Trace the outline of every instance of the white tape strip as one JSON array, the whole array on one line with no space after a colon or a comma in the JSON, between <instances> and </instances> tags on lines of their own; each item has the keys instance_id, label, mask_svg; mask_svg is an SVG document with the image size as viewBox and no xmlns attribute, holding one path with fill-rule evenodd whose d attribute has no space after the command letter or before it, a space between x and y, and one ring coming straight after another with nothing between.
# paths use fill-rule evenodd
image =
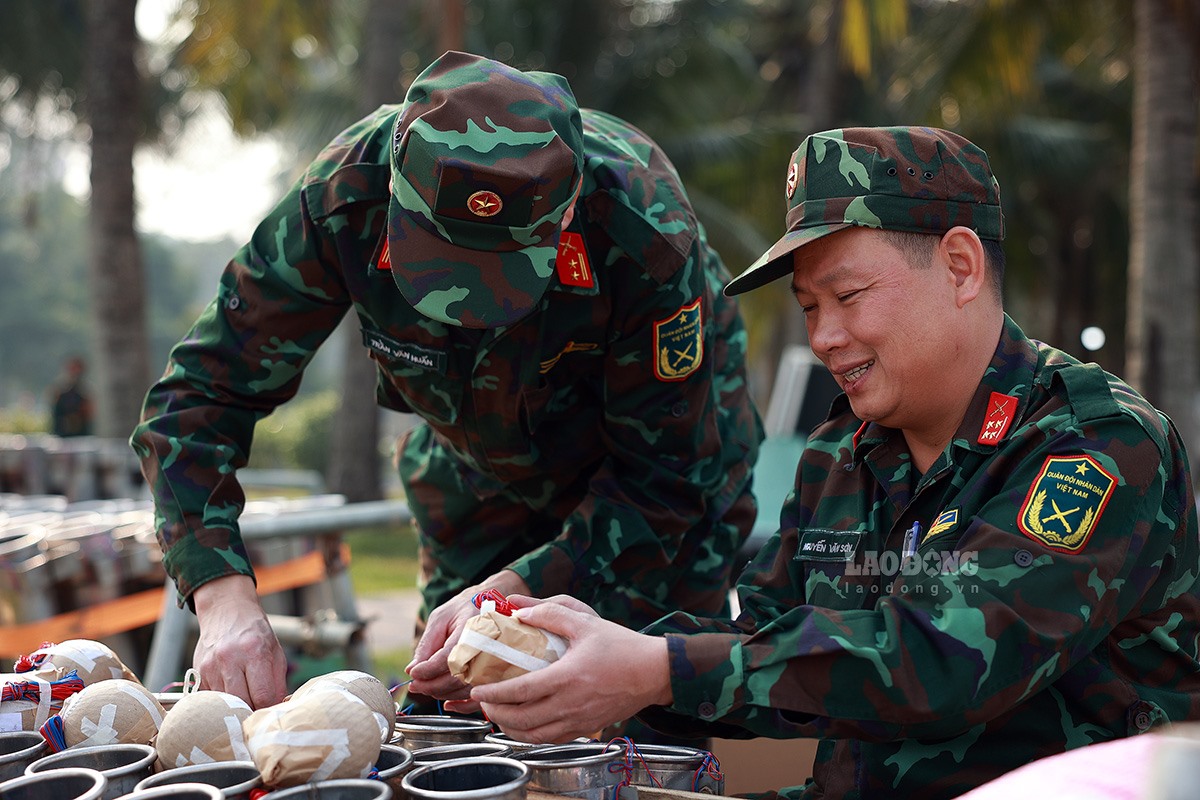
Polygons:
<instances>
[{"instance_id":1,"label":"white tape strip","mask_svg":"<svg viewBox=\"0 0 1200 800\"><path fill-rule=\"evenodd\" d=\"M496 657L506 662L531 672L547 667L551 662L531 655L472 630L466 628L461 635L460 642Z\"/></svg>"},{"instance_id":2,"label":"white tape strip","mask_svg":"<svg viewBox=\"0 0 1200 800\"><path fill-rule=\"evenodd\" d=\"M91 672L95 670L99 659L107 657L106 650L95 643L89 641L85 644L80 644L52 647L51 652L61 647L61 654L74 661L86 672ZM48 660L53 663L53 654ZM121 672L117 669L118 677Z\"/></svg>"},{"instance_id":3,"label":"white tape strip","mask_svg":"<svg viewBox=\"0 0 1200 800\"><path fill-rule=\"evenodd\" d=\"M304 747L331 748L330 752L308 779L313 782L323 780L333 773L350 755L347 730L329 729L306 731L269 731L254 735L248 742L251 752L257 752L262 748L275 745L286 747Z\"/></svg>"},{"instance_id":4,"label":"white tape strip","mask_svg":"<svg viewBox=\"0 0 1200 800\"><path fill-rule=\"evenodd\" d=\"M147 694L145 689L137 685L126 682L113 683L122 692L136 699L138 703L142 705L150 716L153 721L156 728L161 727L162 721L162 714L159 707L153 697Z\"/></svg>"},{"instance_id":5,"label":"white tape strip","mask_svg":"<svg viewBox=\"0 0 1200 800\"><path fill-rule=\"evenodd\" d=\"M37 683L39 692L38 708L35 719L35 729L40 729L50 716L50 708L52 689L49 681L39 678L31 676L31 680Z\"/></svg>"},{"instance_id":6,"label":"white tape strip","mask_svg":"<svg viewBox=\"0 0 1200 800\"><path fill-rule=\"evenodd\" d=\"M231 751L234 760L245 761L253 760L245 740L241 722L236 716L230 715L224 718L225 727L229 738Z\"/></svg>"},{"instance_id":7,"label":"white tape strip","mask_svg":"<svg viewBox=\"0 0 1200 800\"><path fill-rule=\"evenodd\" d=\"M193 746L191 753L186 756L182 754L177 755L176 762L176 766L180 767L192 764L202 764L215 763L215 759L210 756L204 751L197 746Z\"/></svg>"},{"instance_id":8,"label":"white tape strip","mask_svg":"<svg viewBox=\"0 0 1200 800\"><path fill-rule=\"evenodd\" d=\"M86 738L77 744L81 746L96 746L113 744L118 741L116 730L114 725L117 711L117 705L110 703L102 706L99 721L95 722L85 716L80 723L80 729ZM69 741L68 746L73 746Z\"/></svg>"}]
</instances>

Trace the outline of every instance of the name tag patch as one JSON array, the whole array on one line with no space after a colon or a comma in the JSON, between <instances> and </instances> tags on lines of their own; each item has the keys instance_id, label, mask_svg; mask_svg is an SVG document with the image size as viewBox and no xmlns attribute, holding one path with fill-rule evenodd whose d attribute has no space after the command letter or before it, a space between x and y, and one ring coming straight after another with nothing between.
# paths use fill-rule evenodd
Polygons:
<instances>
[{"instance_id":1,"label":"name tag patch","mask_svg":"<svg viewBox=\"0 0 1200 800\"><path fill-rule=\"evenodd\" d=\"M410 343L403 343L375 331L362 329L363 342L365 346L380 354L409 366L445 374L446 370L446 352Z\"/></svg>"},{"instance_id":2,"label":"name tag patch","mask_svg":"<svg viewBox=\"0 0 1200 800\"><path fill-rule=\"evenodd\" d=\"M823 529L810 529L804 531L800 536L796 560L835 562L848 562L853 560L859 542L862 536L862 531L843 531Z\"/></svg>"}]
</instances>

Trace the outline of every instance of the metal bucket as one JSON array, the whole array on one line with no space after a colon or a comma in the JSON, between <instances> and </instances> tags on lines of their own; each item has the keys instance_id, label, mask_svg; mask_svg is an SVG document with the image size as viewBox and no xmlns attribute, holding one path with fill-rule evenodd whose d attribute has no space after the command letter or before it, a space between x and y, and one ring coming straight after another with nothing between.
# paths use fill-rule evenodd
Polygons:
<instances>
[{"instance_id":1,"label":"metal bucket","mask_svg":"<svg viewBox=\"0 0 1200 800\"><path fill-rule=\"evenodd\" d=\"M703 768L711 753L697 748L674 745L645 744L636 746L640 759L635 753L632 759L633 768L630 781L634 786L661 786L662 788L720 795L724 793L724 779L715 777Z\"/></svg>"},{"instance_id":2,"label":"metal bucket","mask_svg":"<svg viewBox=\"0 0 1200 800\"><path fill-rule=\"evenodd\" d=\"M505 757L512 755L512 749L503 743L481 742L445 745L424 748L412 753L416 766L422 766L426 764L462 758L471 758L488 756Z\"/></svg>"},{"instance_id":3,"label":"metal bucket","mask_svg":"<svg viewBox=\"0 0 1200 800\"><path fill-rule=\"evenodd\" d=\"M507 745L515 755L536 748L541 748L549 745L523 742L514 739L506 733L498 731L487 735L484 740L486 742L497 743ZM581 744L593 741L584 737L580 737L573 740L569 744Z\"/></svg>"},{"instance_id":4,"label":"metal bucket","mask_svg":"<svg viewBox=\"0 0 1200 800\"><path fill-rule=\"evenodd\" d=\"M100 772L108 781L102 796L105 800L113 800L131 792L140 781L152 774L153 766L157 756L153 746L133 743L120 743L108 745L70 748L64 751L44 756L28 765L25 775L32 775L65 768L85 768Z\"/></svg>"},{"instance_id":5,"label":"metal bucket","mask_svg":"<svg viewBox=\"0 0 1200 800\"><path fill-rule=\"evenodd\" d=\"M46 754L48 746L46 741L37 731L8 731L0 733L0 782L23 776L26 766Z\"/></svg>"},{"instance_id":6,"label":"metal bucket","mask_svg":"<svg viewBox=\"0 0 1200 800\"><path fill-rule=\"evenodd\" d=\"M0 783L0 800L46 800L51 797L55 800L100 800L104 795L107 783L106 778L99 772L91 769L72 768L52 770L44 773L24 776Z\"/></svg>"},{"instance_id":7,"label":"metal bucket","mask_svg":"<svg viewBox=\"0 0 1200 800\"><path fill-rule=\"evenodd\" d=\"M221 800L224 796L217 787L206 784L185 782L148 788L134 791L129 794L123 795L117 800L163 800L167 798L174 800Z\"/></svg>"},{"instance_id":8,"label":"metal bucket","mask_svg":"<svg viewBox=\"0 0 1200 800\"><path fill-rule=\"evenodd\" d=\"M404 776L415 767L415 763L413 753L406 749L397 745L389 744L383 744L380 749L380 753L376 763L378 779L388 784L396 795L401 795L401 782Z\"/></svg>"},{"instance_id":9,"label":"metal bucket","mask_svg":"<svg viewBox=\"0 0 1200 800\"><path fill-rule=\"evenodd\" d=\"M492 724L485 720L463 717L431 715L398 716L395 726L395 734L390 743L400 745L413 752L429 747L453 744L475 743L482 742L488 733L492 731Z\"/></svg>"},{"instance_id":10,"label":"metal bucket","mask_svg":"<svg viewBox=\"0 0 1200 800\"><path fill-rule=\"evenodd\" d=\"M511 758L482 757L435 763L416 768L405 776L402 782L404 793L412 800L525 800L532 770L525 764Z\"/></svg>"},{"instance_id":11,"label":"metal bucket","mask_svg":"<svg viewBox=\"0 0 1200 800\"><path fill-rule=\"evenodd\" d=\"M624 771L618 767L626 748L620 744L588 743L582 744L551 745L536 747L514 756L531 768L530 788L549 793L593 800L604 800L611 796L609 792L623 781Z\"/></svg>"},{"instance_id":12,"label":"metal bucket","mask_svg":"<svg viewBox=\"0 0 1200 800\"><path fill-rule=\"evenodd\" d=\"M138 791L178 784L202 784L216 788L219 792L220 796L229 800L249 800L251 791L261 787L262 779L258 768L250 761L224 761L196 764L167 769L142 779L135 787Z\"/></svg>"},{"instance_id":13,"label":"metal bucket","mask_svg":"<svg viewBox=\"0 0 1200 800\"><path fill-rule=\"evenodd\" d=\"M267 797L271 800L391 800L393 793L387 783L378 780L356 779L337 779L306 784L271 792Z\"/></svg>"}]
</instances>

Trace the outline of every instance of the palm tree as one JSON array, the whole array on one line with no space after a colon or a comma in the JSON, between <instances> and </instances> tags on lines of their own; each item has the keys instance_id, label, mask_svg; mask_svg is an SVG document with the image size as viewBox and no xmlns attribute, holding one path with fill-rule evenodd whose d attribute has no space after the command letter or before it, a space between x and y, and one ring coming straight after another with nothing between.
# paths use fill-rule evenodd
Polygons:
<instances>
[{"instance_id":1,"label":"palm tree","mask_svg":"<svg viewBox=\"0 0 1200 800\"><path fill-rule=\"evenodd\" d=\"M1192 453L1200 452L1200 370L1198 312L1200 305L1200 250L1196 239L1200 212L1197 193L1197 38L1200 3L1193 1L1145 0L1135 4L1136 36L1133 147L1130 181L1130 212L1131 232L1127 342L1129 379L1173 418Z\"/></svg>"},{"instance_id":2,"label":"palm tree","mask_svg":"<svg viewBox=\"0 0 1200 800\"><path fill-rule=\"evenodd\" d=\"M139 81L135 58L138 42L134 21L134 4L124 0L92 0L87 6L88 54L88 102L92 133L89 279L96 341L94 378L98 391L98 434L111 437L127 437L135 427L150 378L142 255L135 229L133 153L138 136Z\"/></svg>"}]
</instances>

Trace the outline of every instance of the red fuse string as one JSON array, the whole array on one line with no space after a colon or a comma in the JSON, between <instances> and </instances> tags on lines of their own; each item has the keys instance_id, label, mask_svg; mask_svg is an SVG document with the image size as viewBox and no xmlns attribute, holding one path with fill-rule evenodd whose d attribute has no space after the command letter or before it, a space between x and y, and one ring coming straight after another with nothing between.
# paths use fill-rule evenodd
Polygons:
<instances>
[{"instance_id":1,"label":"red fuse string","mask_svg":"<svg viewBox=\"0 0 1200 800\"><path fill-rule=\"evenodd\" d=\"M472 602L477 608L481 608L484 601L490 600L495 603L496 611L510 617L515 609L502 593L492 587L482 592L477 593L472 597Z\"/></svg>"}]
</instances>

